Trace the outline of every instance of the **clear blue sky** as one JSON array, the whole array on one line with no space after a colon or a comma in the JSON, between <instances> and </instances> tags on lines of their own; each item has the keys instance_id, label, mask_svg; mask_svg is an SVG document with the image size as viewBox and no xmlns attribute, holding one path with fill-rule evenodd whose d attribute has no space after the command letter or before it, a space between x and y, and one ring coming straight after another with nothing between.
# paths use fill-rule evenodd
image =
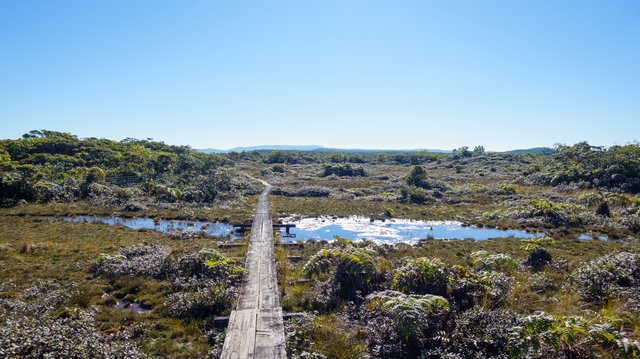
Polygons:
<instances>
[{"instance_id":1,"label":"clear blue sky","mask_svg":"<svg viewBox=\"0 0 640 359\"><path fill-rule=\"evenodd\" d=\"M421 1L299 1L140 1L64 1L2 0L0 6L0 138L15 138L32 129L50 129L74 133L82 137L104 137L119 140L127 137L152 138L172 144L186 144L196 147L228 148L241 145L276 144L314 144L339 147L382 148L444 148L478 144L496 150L585 141L601 145L622 144L640 139L640 0L519 1L464 0Z\"/></svg>"}]
</instances>

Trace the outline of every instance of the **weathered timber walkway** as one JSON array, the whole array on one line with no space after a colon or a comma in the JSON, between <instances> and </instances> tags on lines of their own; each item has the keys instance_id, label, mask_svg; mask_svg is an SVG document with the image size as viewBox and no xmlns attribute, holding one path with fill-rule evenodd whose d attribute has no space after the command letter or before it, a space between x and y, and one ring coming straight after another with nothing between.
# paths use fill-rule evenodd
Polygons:
<instances>
[{"instance_id":1,"label":"weathered timber walkway","mask_svg":"<svg viewBox=\"0 0 640 359\"><path fill-rule=\"evenodd\" d=\"M251 230L251 237L245 265L246 271L235 310L231 313L221 357L234 359L255 358L286 358L283 318L273 257L273 227L268 198L271 188L268 183L261 181L267 187L260 196L257 206Z\"/></svg>"}]
</instances>

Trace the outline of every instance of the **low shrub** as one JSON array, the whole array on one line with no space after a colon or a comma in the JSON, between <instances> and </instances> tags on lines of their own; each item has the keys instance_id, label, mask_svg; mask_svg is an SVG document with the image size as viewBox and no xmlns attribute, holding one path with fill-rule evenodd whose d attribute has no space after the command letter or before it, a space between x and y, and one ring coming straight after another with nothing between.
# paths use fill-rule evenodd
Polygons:
<instances>
[{"instance_id":1,"label":"low shrub","mask_svg":"<svg viewBox=\"0 0 640 359\"><path fill-rule=\"evenodd\" d=\"M463 311L472 307L485 298L486 298L489 290L489 284L482 276L475 272L469 270L462 266L458 265L451 268L448 287L448 295L447 297L455 308Z\"/></svg>"},{"instance_id":2,"label":"low shrub","mask_svg":"<svg viewBox=\"0 0 640 359\"><path fill-rule=\"evenodd\" d=\"M108 254L102 253L98 256L97 261L91 269L94 273L113 278L130 275L143 275L153 277L162 277L167 274L168 266L168 259L171 252L169 249L160 246L152 245L136 245L134 246L122 248L118 254Z\"/></svg>"},{"instance_id":3,"label":"low shrub","mask_svg":"<svg viewBox=\"0 0 640 359\"><path fill-rule=\"evenodd\" d=\"M393 276L393 280L391 286L392 289L405 293L424 294L431 294L443 296L447 295L447 288L449 280L449 275L446 266L438 259L423 258L410 259L401 267L396 270Z\"/></svg>"},{"instance_id":4,"label":"low shrub","mask_svg":"<svg viewBox=\"0 0 640 359\"><path fill-rule=\"evenodd\" d=\"M482 272L480 276L481 278L482 284L486 286L486 293L487 305L492 306L498 306L504 303L513 289L515 284L515 279L512 277L504 273L495 271Z\"/></svg>"},{"instance_id":5,"label":"low shrub","mask_svg":"<svg viewBox=\"0 0 640 359\"><path fill-rule=\"evenodd\" d=\"M127 203L126 203L124 207L124 210L131 212L138 212L147 210L148 208L147 206L137 201L131 201Z\"/></svg>"},{"instance_id":6,"label":"low shrub","mask_svg":"<svg viewBox=\"0 0 640 359\"><path fill-rule=\"evenodd\" d=\"M396 325L396 330L407 339L414 338L426 331L438 329L441 319L440 315L447 312L449 308L449 304L447 300L441 296L429 295L406 295L400 292L387 290L369 295L366 299L368 310L373 310L389 317L395 321Z\"/></svg>"},{"instance_id":7,"label":"low shrub","mask_svg":"<svg viewBox=\"0 0 640 359\"><path fill-rule=\"evenodd\" d=\"M140 352L138 346L130 340L130 335L128 331L121 331L116 334L105 334L96 327L92 314L84 311L66 311L64 316L40 315L36 316L26 315L13 316L6 319L0 327L0 357L59 358L147 358L144 354Z\"/></svg>"},{"instance_id":8,"label":"low shrub","mask_svg":"<svg viewBox=\"0 0 640 359\"><path fill-rule=\"evenodd\" d=\"M294 197L327 197L332 194L332 190L326 187L318 186L305 186L301 188L277 188L272 191L273 195L278 195Z\"/></svg>"},{"instance_id":9,"label":"low shrub","mask_svg":"<svg viewBox=\"0 0 640 359\"><path fill-rule=\"evenodd\" d=\"M376 267L376 259L379 254L373 249L366 247L359 248L349 244L331 249L324 249L312 256L303 268L303 272L310 278L314 276L318 276L324 273L331 272L331 281L334 292L339 298L348 299L355 299L358 295L370 293L379 278L379 274Z\"/></svg>"},{"instance_id":10,"label":"low shrub","mask_svg":"<svg viewBox=\"0 0 640 359\"><path fill-rule=\"evenodd\" d=\"M167 295L166 304L173 316L184 318L191 317L202 318L226 312L230 309L237 295L238 287L241 281L244 270L232 260L227 258L215 249L205 248L198 252L181 256L177 261L175 274L172 283L174 293Z\"/></svg>"},{"instance_id":11,"label":"low shrub","mask_svg":"<svg viewBox=\"0 0 640 359\"><path fill-rule=\"evenodd\" d=\"M551 254L548 250L543 247L539 247L530 250L526 259L525 264L531 268L535 271L539 271L543 269L545 265L551 262L553 258Z\"/></svg>"},{"instance_id":12,"label":"low shrub","mask_svg":"<svg viewBox=\"0 0 640 359\"><path fill-rule=\"evenodd\" d=\"M203 278L217 278L229 280L233 282L239 282L245 270L238 266L235 261L227 258L215 249L205 248L194 254L183 255L178 261L179 274L183 276Z\"/></svg>"},{"instance_id":13,"label":"low shrub","mask_svg":"<svg viewBox=\"0 0 640 359\"><path fill-rule=\"evenodd\" d=\"M640 287L640 254L628 252L621 252L605 256L590 262L575 270L571 278L573 283L575 283L583 300L595 303L600 303L619 293L624 289Z\"/></svg>"},{"instance_id":14,"label":"low shrub","mask_svg":"<svg viewBox=\"0 0 640 359\"><path fill-rule=\"evenodd\" d=\"M426 190L422 188L416 187L409 187L407 188L401 188L400 193L400 199L403 201L415 204L426 204L431 203L435 201L437 197L441 197L440 193L436 191L432 191Z\"/></svg>"},{"instance_id":15,"label":"low shrub","mask_svg":"<svg viewBox=\"0 0 640 359\"><path fill-rule=\"evenodd\" d=\"M516 187L512 185L508 184L502 184L495 186L491 186L490 191L491 189L491 194L497 195L501 195L505 196L512 195L516 194Z\"/></svg>"},{"instance_id":16,"label":"low shrub","mask_svg":"<svg viewBox=\"0 0 640 359\"><path fill-rule=\"evenodd\" d=\"M388 290L377 292L367 296L365 318L370 333L369 338L371 351L379 357L415 357L426 347L430 346L439 332L445 327L447 315L449 314L449 303L444 297L430 295L408 295L395 291Z\"/></svg>"},{"instance_id":17,"label":"low shrub","mask_svg":"<svg viewBox=\"0 0 640 359\"><path fill-rule=\"evenodd\" d=\"M171 314L176 317L185 318L203 318L224 313L230 309L237 294L237 287L223 280L208 279L204 280L193 278L181 278L173 282L178 291L167 296L166 304L169 308Z\"/></svg>"},{"instance_id":18,"label":"low shrub","mask_svg":"<svg viewBox=\"0 0 640 359\"><path fill-rule=\"evenodd\" d=\"M428 177L427 171L424 166L414 166L409 174L406 179L407 185L417 187L429 190L435 190L446 191L449 187L444 183Z\"/></svg>"},{"instance_id":19,"label":"low shrub","mask_svg":"<svg viewBox=\"0 0 640 359\"><path fill-rule=\"evenodd\" d=\"M510 357L506 349L513 334L513 329L522 325L522 320L519 315L507 310L489 310L479 306L462 314L455 322L455 327L449 332L440 332L440 346L434 349L427 350L424 357L429 358L498 358L505 359Z\"/></svg>"},{"instance_id":20,"label":"low shrub","mask_svg":"<svg viewBox=\"0 0 640 359\"><path fill-rule=\"evenodd\" d=\"M507 347L511 357L534 357L539 358L554 357L569 358L573 357L586 358L599 358L598 352L607 351L611 357L622 356L629 356L636 357L640 352L640 342L629 340L618 330L608 323L591 323L580 317L571 317L555 316L540 312L523 318L522 326L514 327L512 335Z\"/></svg>"},{"instance_id":21,"label":"low shrub","mask_svg":"<svg viewBox=\"0 0 640 359\"><path fill-rule=\"evenodd\" d=\"M535 238L522 240L525 244L521 247L527 254L525 264L533 270L538 271L542 270L545 266L551 262L553 258L550 252L544 247L555 244L555 240L554 239L547 237Z\"/></svg>"},{"instance_id":22,"label":"low shrub","mask_svg":"<svg viewBox=\"0 0 640 359\"><path fill-rule=\"evenodd\" d=\"M530 218L535 217L542 217L545 221L555 225L569 225L573 226L581 223L580 218L573 213L581 208L577 206L564 203L557 203L549 200L539 199L533 199L528 207L527 207L525 215Z\"/></svg>"},{"instance_id":23,"label":"low shrub","mask_svg":"<svg viewBox=\"0 0 640 359\"><path fill-rule=\"evenodd\" d=\"M480 307L476 307L460 315L455 322L454 328L440 333L438 345L423 352L422 358L567 358L636 357L640 352L640 342L629 339L625 334L607 322L590 322L580 317L555 316L540 312L525 317L507 310L490 310Z\"/></svg>"},{"instance_id":24,"label":"low shrub","mask_svg":"<svg viewBox=\"0 0 640 359\"><path fill-rule=\"evenodd\" d=\"M325 176L324 177L333 175L341 177L357 177L357 176L361 177L368 176L364 168L360 166L353 166L349 164L341 164L339 165L331 165L325 166L321 176Z\"/></svg>"},{"instance_id":25,"label":"low shrub","mask_svg":"<svg viewBox=\"0 0 640 359\"><path fill-rule=\"evenodd\" d=\"M513 259L509 256L501 253L495 254L490 254L485 251L478 251L471 254L471 262L474 267L477 271L494 271L511 272L518 268L518 263Z\"/></svg>"}]
</instances>

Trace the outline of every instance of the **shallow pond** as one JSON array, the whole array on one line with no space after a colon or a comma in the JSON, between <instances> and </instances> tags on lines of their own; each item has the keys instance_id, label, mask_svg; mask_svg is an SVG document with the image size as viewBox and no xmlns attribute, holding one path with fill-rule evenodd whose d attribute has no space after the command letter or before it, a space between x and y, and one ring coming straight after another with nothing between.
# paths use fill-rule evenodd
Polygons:
<instances>
[{"instance_id":1,"label":"shallow pond","mask_svg":"<svg viewBox=\"0 0 640 359\"><path fill-rule=\"evenodd\" d=\"M393 219L384 221L378 220L372 221L368 218L352 216L344 218L320 217L299 219L294 217L280 219L284 223L296 224L295 228L290 228L290 233L295 234L296 238L289 238L283 237L284 229L281 230L281 239L285 241L298 241L311 239L320 240L332 240L337 235L351 240L366 239L387 243L415 243L422 239L432 238L441 239L464 239L469 238L477 240L484 240L494 238L530 238L543 236L543 233L531 233L521 230L504 230L492 228L482 228L470 226L463 226L461 222L449 221L423 221L403 219Z\"/></svg>"},{"instance_id":2,"label":"shallow pond","mask_svg":"<svg viewBox=\"0 0 640 359\"><path fill-rule=\"evenodd\" d=\"M112 217L90 216L76 216L72 217L65 217L64 221L71 222L102 223L110 225L119 225L134 229L142 229L153 230L165 233L168 232L200 232L209 236L216 237L224 237L229 236L234 239L237 238L233 226L225 223L217 222L177 220L167 220L163 219L155 220L151 218L128 218Z\"/></svg>"},{"instance_id":3,"label":"shallow pond","mask_svg":"<svg viewBox=\"0 0 640 359\"><path fill-rule=\"evenodd\" d=\"M596 239L597 240L606 241L608 240L608 236L594 236L585 233L578 236L578 239L583 240L592 240Z\"/></svg>"}]
</instances>

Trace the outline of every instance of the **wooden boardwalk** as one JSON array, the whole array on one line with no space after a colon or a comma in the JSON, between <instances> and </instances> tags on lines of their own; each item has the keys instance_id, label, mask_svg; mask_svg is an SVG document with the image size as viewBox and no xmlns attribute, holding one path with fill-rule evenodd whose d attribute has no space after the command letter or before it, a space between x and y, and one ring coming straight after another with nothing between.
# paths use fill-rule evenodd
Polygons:
<instances>
[{"instance_id":1,"label":"wooden boardwalk","mask_svg":"<svg viewBox=\"0 0 640 359\"><path fill-rule=\"evenodd\" d=\"M286 358L284 329L282 311L273 256L273 227L268 198L272 186L262 181L266 188L259 198L251 231L251 238L246 259L246 272L236 307L230 316L221 358L243 359L248 358Z\"/></svg>"}]
</instances>

